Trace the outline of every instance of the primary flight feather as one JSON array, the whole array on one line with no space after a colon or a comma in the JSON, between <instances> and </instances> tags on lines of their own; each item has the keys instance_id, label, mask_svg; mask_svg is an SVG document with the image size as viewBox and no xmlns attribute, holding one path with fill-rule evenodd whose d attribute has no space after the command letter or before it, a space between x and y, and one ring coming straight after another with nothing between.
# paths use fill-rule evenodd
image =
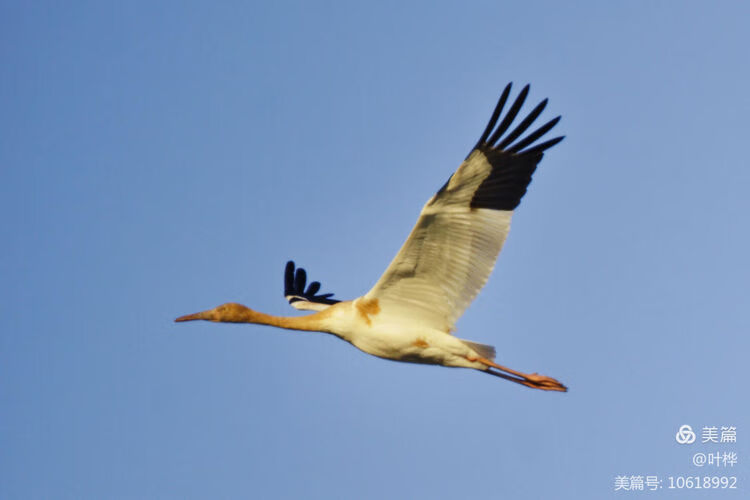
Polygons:
<instances>
[{"instance_id":1,"label":"primary flight feather","mask_svg":"<svg viewBox=\"0 0 750 500\"><path fill-rule=\"evenodd\" d=\"M279 317L260 313L240 304L228 303L213 309L177 318L178 322L196 320L263 324L293 330L327 332L349 342L366 353L392 360L476 369L532 388L565 392L567 387L551 377L520 372L495 363L495 347L457 338L451 334L455 323L487 281L508 233L513 212L520 202L545 151L564 139L557 137L541 142L537 142L558 123L559 115L524 136L546 106L547 100L543 100L519 123L511 128L529 92L528 84L522 89L504 116L503 111L510 95L511 84L507 84L484 132L465 160L440 189L425 205L409 237L374 287L363 296L351 301L334 300L331 293L319 294L321 286L316 280L306 287L306 272L289 261L285 269L284 295L294 308L316 312L302 317Z\"/></svg>"}]
</instances>

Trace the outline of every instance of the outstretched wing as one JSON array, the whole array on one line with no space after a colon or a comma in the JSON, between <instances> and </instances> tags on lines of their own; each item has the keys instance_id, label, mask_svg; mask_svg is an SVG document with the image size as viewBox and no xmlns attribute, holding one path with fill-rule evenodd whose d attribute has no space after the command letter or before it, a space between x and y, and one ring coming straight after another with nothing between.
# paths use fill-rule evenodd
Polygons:
<instances>
[{"instance_id":1,"label":"outstretched wing","mask_svg":"<svg viewBox=\"0 0 750 500\"><path fill-rule=\"evenodd\" d=\"M538 144L533 144L556 125L560 118L556 117L519 140L546 106L546 99L534 108L509 134L504 135L516 117L528 94L529 86L525 86L498 125L498 121L510 93L511 83L504 90L484 132L473 150L440 190L428 201L408 239L380 279L365 297L379 300L382 308L388 307L389 313L420 324L448 332L487 281L508 233L513 211L518 205L545 150L560 142L564 137L557 137Z\"/></svg>"},{"instance_id":2,"label":"outstretched wing","mask_svg":"<svg viewBox=\"0 0 750 500\"><path fill-rule=\"evenodd\" d=\"M321 287L320 282L316 281L311 282L305 291L305 287L307 279L306 272L303 268L297 268L295 273L295 265L293 261L288 261L285 268L284 287L284 294L290 305L295 308L301 310L313 310L318 311L326 309L331 305L341 301L331 298L335 294L331 293L316 295Z\"/></svg>"}]
</instances>

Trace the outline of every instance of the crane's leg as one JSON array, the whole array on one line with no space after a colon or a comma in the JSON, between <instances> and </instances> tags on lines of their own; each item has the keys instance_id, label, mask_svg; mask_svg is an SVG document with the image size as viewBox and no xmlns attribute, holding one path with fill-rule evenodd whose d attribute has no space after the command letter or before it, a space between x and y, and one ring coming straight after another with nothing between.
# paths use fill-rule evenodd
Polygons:
<instances>
[{"instance_id":1,"label":"crane's leg","mask_svg":"<svg viewBox=\"0 0 750 500\"><path fill-rule=\"evenodd\" d=\"M537 389L566 392L568 388L554 378L536 374L527 374L505 367L485 358L480 357L475 360L487 366L488 368L485 372L528 387ZM494 368L501 371L500 373L489 368Z\"/></svg>"}]
</instances>

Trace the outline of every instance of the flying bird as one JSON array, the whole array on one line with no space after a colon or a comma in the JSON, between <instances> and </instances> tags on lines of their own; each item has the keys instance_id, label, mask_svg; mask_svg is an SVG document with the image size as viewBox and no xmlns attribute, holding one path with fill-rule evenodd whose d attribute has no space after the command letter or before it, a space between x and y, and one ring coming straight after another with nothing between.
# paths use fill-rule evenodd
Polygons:
<instances>
[{"instance_id":1,"label":"flying bird","mask_svg":"<svg viewBox=\"0 0 750 500\"><path fill-rule=\"evenodd\" d=\"M439 190L425 204L411 233L391 263L371 290L361 297L347 301L334 300L331 293L319 294L321 286L316 280L306 288L307 273L290 261L286 265L284 294L289 303L298 310L315 311L307 316L281 317L265 314L236 303L227 303L206 311L179 317L176 322L197 320L268 325L291 330L324 332L335 335L371 355L398 361L475 369L532 388L550 391L567 391L566 387L556 379L534 373L524 373L495 363L495 347L452 336L453 326L487 281L508 233L513 212L519 204L545 151L561 141L563 136L537 142L560 121L560 115L524 136L527 130L547 106L547 98L540 103L506 135L528 96L529 86L524 87L501 119L512 88L509 83L503 91L486 128L467 157Z\"/></svg>"}]
</instances>

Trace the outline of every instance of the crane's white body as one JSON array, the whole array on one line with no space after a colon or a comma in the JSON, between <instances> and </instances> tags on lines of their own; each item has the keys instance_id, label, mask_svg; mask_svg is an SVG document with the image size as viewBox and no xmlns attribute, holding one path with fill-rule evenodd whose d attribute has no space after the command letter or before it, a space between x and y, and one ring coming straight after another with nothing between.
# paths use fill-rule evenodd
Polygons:
<instances>
[{"instance_id":1,"label":"crane's white body","mask_svg":"<svg viewBox=\"0 0 750 500\"><path fill-rule=\"evenodd\" d=\"M398 361L480 369L487 367L476 360L482 356L461 340L443 331L422 324L418 321L406 321L398 315L391 314L388 309L380 309L374 301L361 297L353 301L347 301L332 305L324 313L320 313L322 330L340 337L366 353L379 357Z\"/></svg>"}]
</instances>

